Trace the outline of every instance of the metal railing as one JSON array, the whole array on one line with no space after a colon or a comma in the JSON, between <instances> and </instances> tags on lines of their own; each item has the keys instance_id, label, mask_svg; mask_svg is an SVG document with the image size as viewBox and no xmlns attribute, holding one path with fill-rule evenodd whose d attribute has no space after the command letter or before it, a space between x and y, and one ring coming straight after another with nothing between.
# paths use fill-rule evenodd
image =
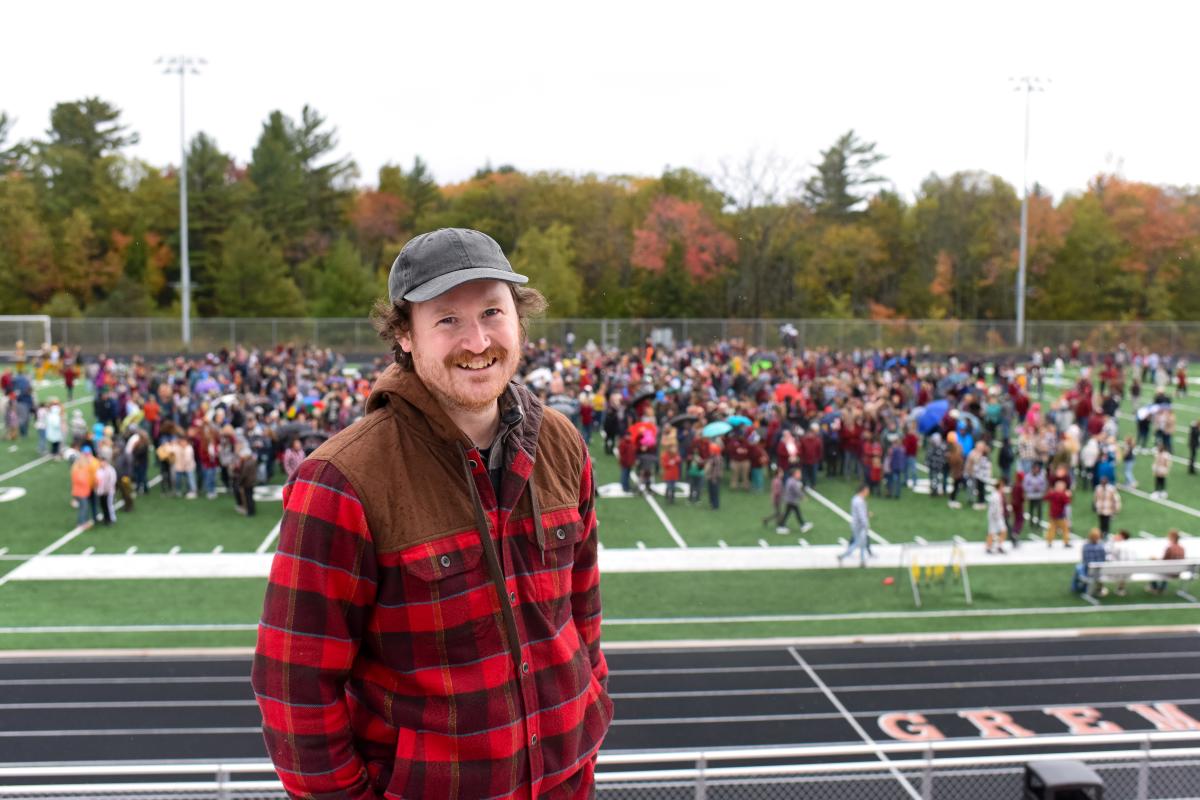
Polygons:
<instances>
[{"instance_id":1,"label":"metal railing","mask_svg":"<svg viewBox=\"0 0 1200 800\"><path fill-rule=\"evenodd\" d=\"M701 345L737 338L757 347L776 347L782 343L781 324L790 321L797 330L797 344L802 347L826 347L838 350L900 348L986 355L1018 352L1014 321L969 320L745 319L579 319L531 319L529 337L563 345L571 333L580 348L590 340L602 347L635 348L648 339L661 343L689 341ZM382 354L386 349L367 319L315 318L193 318L191 352L202 353L240 345L265 348L281 345L311 345L356 355ZM1084 351L1109 351L1124 343L1131 348L1145 347L1163 353L1200 354L1200 322L1032 321L1025 323L1028 347L1058 347L1079 340ZM82 347L87 352L165 356L184 352L178 319L157 318L55 318L50 327L55 344ZM18 339L24 340L30 353L36 352L45 336L42 323L0 316L0 351L10 350Z\"/></svg>"},{"instance_id":2,"label":"metal railing","mask_svg":"<svg viewBox=\"0 0 1200 800\"><path fill-rule=\"evenodd\" d=\"M730 748L696 751L602 753L598 759L597 792L599 798L641 800L760 800L817 798L939 800L998 800L1021 797L1023 765L1035 761L1070 759L1088 763L1105 781L1106 797L1122 800L1200 799L1200 732L1174 732L1038 737L1034 739L953 740L807 747ZM69 764L0 767L0 798L160 797L165 798L285 798L280 782L264 777L274 772L269 761L159 763L155 764Z\"/></svg>"}]
</instances>

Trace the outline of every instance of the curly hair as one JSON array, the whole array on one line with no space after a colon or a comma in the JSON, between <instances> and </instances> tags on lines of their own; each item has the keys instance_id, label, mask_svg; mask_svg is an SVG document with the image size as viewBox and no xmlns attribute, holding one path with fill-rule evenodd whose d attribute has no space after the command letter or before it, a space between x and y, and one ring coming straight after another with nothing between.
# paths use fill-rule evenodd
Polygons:
<instances>
[{"instance_id":1,"label":"curly hair","mask_svg":"<svg viewBox=\"0 0 1200 800\"><path fill-rule=\"evenodd\" d=\"M410 332L411 324L412 302L403 300L395 304L387 296L377 300L370 313L370 319L380 338L389 343L395 363L406 371L413 371L413 360L411 354L403 350L398 341L399 336ZM518 315L522 345L526 339L527 333L526 323L528 319L542 315L548 306L548 300L537 290L529 287L508 283Z\"/></svg>"}]
</instances>

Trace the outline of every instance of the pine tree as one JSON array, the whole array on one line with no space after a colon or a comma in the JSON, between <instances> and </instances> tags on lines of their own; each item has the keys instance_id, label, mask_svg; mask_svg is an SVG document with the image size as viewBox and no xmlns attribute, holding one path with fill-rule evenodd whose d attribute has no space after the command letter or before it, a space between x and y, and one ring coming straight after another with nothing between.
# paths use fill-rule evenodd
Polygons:
<instances>
[{"instance_id":1,"label":"pine tree","mask_svg":"<svg viewBox=\"0 0 1200 800\"><path fill-rule=\"evenodd\" d=\"M280 317L303 316L305 310L303 297L291 277L279 249L260 226L243 217L236 220L221 239L222 256L219 269L215 277L214 295L219 315L235 317L254 316Z\"/></svg>"}]
</instances>

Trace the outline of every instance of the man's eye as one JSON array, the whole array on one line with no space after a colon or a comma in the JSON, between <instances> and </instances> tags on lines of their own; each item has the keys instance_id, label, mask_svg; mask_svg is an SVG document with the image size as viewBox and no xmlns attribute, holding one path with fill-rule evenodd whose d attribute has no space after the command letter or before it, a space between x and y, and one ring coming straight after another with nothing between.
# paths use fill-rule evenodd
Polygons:
<instances>
[{"instance_id":1,"label":"man's eye","mask_svg":"<svg viewBox=\"0 0 1200 800\"><path fill-rule=\"evenodd\" d=\"M438 321L437 325L453 325L457 318L452 317L446 317Z\"/></svg>"}]
</instances>

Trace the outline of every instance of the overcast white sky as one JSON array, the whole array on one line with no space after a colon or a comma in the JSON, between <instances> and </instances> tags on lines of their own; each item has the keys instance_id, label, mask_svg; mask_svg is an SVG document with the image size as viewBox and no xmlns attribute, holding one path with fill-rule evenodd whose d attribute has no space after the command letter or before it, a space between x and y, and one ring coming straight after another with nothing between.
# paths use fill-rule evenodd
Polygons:
<instances>
[{"instance_id":1,"label":"overcast white sky","mask_svg":"<svg viewBox=\"0 0 1200 800\"><path fill-rule=\"evenodd\" d=\"M379 165L424 157L441 183L464 179L486 161L533 170L658 175L665 165L691 167L713 174L753 152L773 152L799 166L811 164L838 135L851 127L889 156L879 170L908 196L928 173L980 168L1020 185L1024 96L1013 92L1008 77L1033 74L1053 79L1048 91L1033 97L1030 177L1058 194L1083 188L1098 171L1118 171L1127 178L1165 184L1200 184L1200 70L1196 56L1200 2L759 2L751 0L716 2L349 2L25 2L6 4L4 45L0 49L0 109L17 118L16 138L42 135L53 103L97 95L116 104L141 141L132 152L158 166L178 162L178 78L163 76L153 62L161 55L183 53L205 57L209 63L187 86L187 131L205 130L239 161L247 161L263 120L273 108L295 116L309 102L338 127L341 151L358 161L364 183L374 183Z\"/></svg>"}]
</instances>

